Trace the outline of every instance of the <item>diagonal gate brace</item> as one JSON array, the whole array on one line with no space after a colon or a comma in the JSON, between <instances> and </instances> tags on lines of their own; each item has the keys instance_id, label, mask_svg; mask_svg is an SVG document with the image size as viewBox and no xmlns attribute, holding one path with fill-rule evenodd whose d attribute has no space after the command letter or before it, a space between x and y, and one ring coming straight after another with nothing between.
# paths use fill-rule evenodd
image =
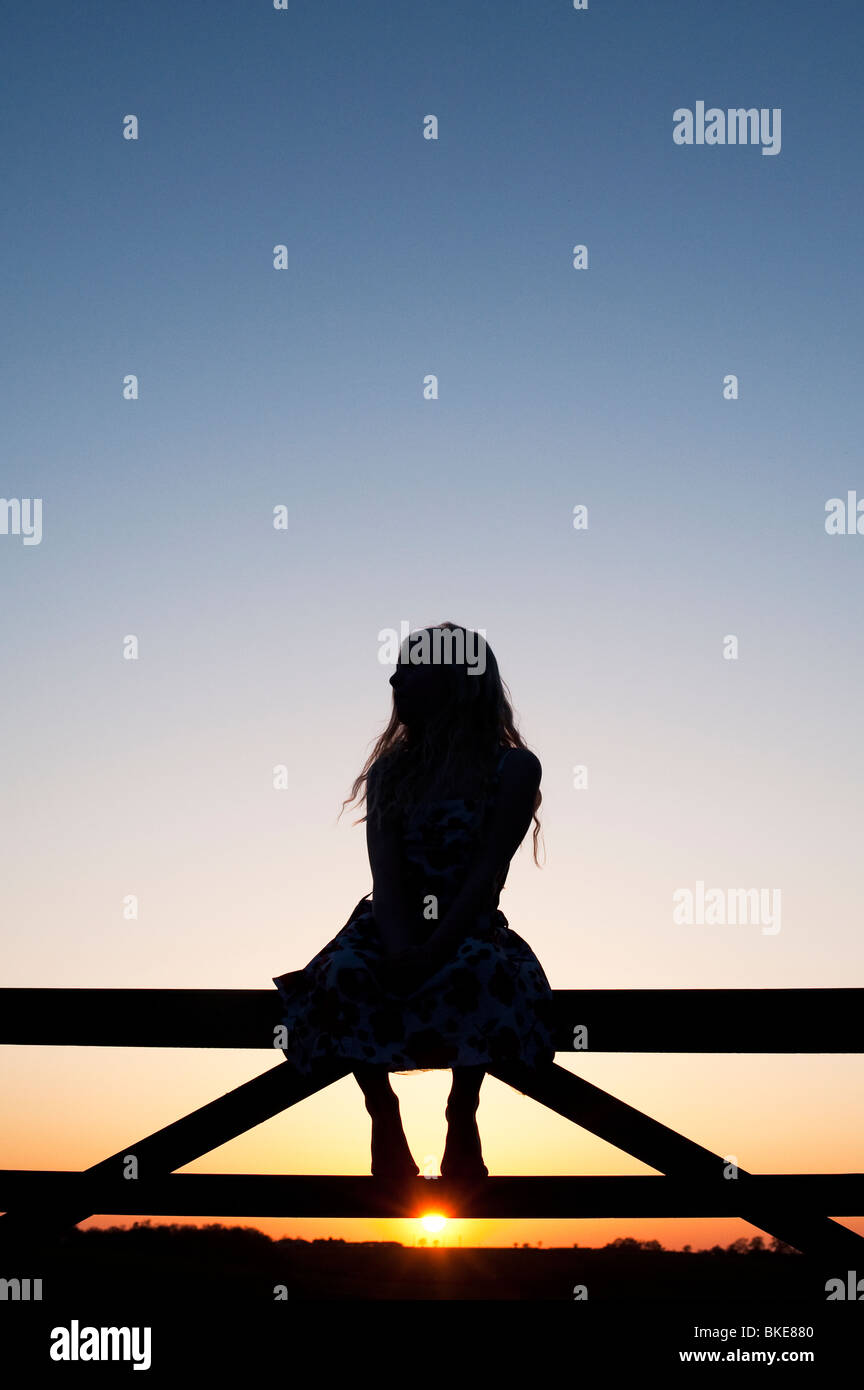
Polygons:
<instances>
[{"instance_id":1,"label":"diagonal gate brace","mask_svg":"<svg viewBox=\"0 0 864 1390\"><path fill-rule=\"evenodd\" d=\"M303 1077L287 1060L153 1134L128 1146L84 1171L90 1179L103 1176L113 1181L124 1176L129 1155L135 1155L139 1177L156 1177L170 1173L341 1079L351 1070L349 1062L321 1062ZM11 1210L0 1217L0 1250L24 1248L32 1252L35 1243L47 1240L95 1214L89 1210L50 1210L37 1213Z\"/></svg>"},{"instance_id":2,"label":"diagonal gate brace","mask_svg":"<svg viewBox=\"0 0 864 1390\"><path fill-rule=\"evenodd\" d=\"M730 1181L741 1187L740 1218L800 1250L803 1254L840 1259L864 1259L864 1238L840 1224L824 1216L796 1215L768 1209L755 1213L749 1208L747 1182L752 1175L738 1167L736 1179L725 1179L722 1172L728 1161L553 1062L546 1068L531 1068L521 1062L488 1068L493 1076L666 1175L703 1181L706 1195L721 1185L728 1195Z\"/></svg>"}]
</instances>

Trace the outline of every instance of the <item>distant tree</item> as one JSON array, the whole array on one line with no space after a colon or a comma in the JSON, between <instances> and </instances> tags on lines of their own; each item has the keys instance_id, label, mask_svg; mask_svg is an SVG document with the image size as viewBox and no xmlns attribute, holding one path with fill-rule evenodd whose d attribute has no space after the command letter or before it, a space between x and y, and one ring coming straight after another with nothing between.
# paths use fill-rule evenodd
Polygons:
<instances>
[{"instance_id":1,"label":"distant tree","mask_svg":"<svg viewBox=\"0 0 864 1390\"><path fill-rule=\"evenodd\" d=\"M747 1239L742 1237L731 1243L727 1248L729 1253L738 1254L747 1254L749 1244Z\"/></svg>"},{"instance_id":2,"label":"distant tree","mask_svg":"<svg viewBox=\"0 0 864 1390\"><path fill-rule=\"evenodd\" d=\"M758 1253L764 1251L765 1248L763 1238L757 1235L750 1240L749 1245L749 1253Z\"/></svg>"},{"instance_id":3,"label":"distant tree","mask_svg":"<svg viewBox=\"0 0 864 1390\"><path fill-rule=\"evenodd\" d=\"M661 1243L654 1239L655 1240L646 1241L641 1243L641 1248L646 1251L659 1252L665 1250Z\"/></svg>"},{"instance_id":4,"label":"distant tree","mask_svg":"<svg viewBox=\"0 0 864 1390\"><path fill-rule=\"evenodd\" d=\"M692 1248L690 1244L685 1244L683 1248L682 1253L692 1253Z\"/></svg>"}]
</instances>

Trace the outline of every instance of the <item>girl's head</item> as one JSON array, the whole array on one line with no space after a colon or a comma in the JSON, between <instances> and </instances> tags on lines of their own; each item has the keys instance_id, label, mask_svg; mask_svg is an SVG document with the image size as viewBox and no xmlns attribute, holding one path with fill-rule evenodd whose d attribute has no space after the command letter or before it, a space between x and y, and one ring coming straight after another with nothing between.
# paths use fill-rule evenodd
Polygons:
<instances>
[{"instance_id":1,"label":"girl's head","mask_svg":"<svg viewBox=\"0 0 864 1390\"><path fill-rule=\"evenodd\" d=\"M361 802L366 799L365 781L372 763L381 762L377 805L366 810L380 817L405 810L418 801L436 774L446 783L489 784L503 747L527 747L516 728L510 698L491 648L481 634L448 622L410 634L402 644L396 669L390 680L394 701L388 724L376 742L343 807L355 799L363 786ZM534 810L534 856L537 861L539 821L536 813L542 797L538 789Z\"/></svg>"},{"instance_id":2,"label":"girl's head","mask_svg":"<svg viewBox=\"0 0 864 1390\"><path fill-rule=\"evenodd\" d=\"M405 731L406 742L414 744L431 739L440 743L446 742L466 728L488 741L499 732L503 688L495 658L481 634L447 623L410 634L402 644L396 670L389 681L393 691L393 714Z\"/></svg>"}]
</instances>

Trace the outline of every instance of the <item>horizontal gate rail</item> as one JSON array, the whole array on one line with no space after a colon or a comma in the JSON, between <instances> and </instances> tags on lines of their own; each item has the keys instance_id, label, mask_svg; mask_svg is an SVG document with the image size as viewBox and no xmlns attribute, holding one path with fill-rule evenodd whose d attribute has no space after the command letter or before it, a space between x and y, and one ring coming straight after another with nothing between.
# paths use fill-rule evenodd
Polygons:
<instances>
[{"instance_id":1,"label":"horizontal gate rail","mask_svg":"<svg viewBox=\"0 0 864 1390\"><path fill-rule=\"evenodd\" d=\"M83 1172L0 1170L0 1209L13 1205L63 1204L70 1206L95 1206L112 1215L138 1215L143 1212L167 1216L403 1217L414 1218L431 1213L460 1218L737 1217L743 1200L765 1210L786 1208L811 1217L825 1211L841 1213L864 1210L864 1174L760 1175L737 1180L677 1178L661 1176L498 1176L473 1184L418 1177L399 1185L371 1177L348 1176L224 1174L173 1174L160 1178L126 1181L116 1178L95 1180Z\"/></svg>"},{"instance_id":2,"label":"horizontal gate rail","mask_svg":"<svg viewBox=\"0 0 864 1390\"><path fill-rule=\"evenodd\" d=\"M553 991L557 1013L555 1041L557 1051L574 1051L574 1028L585 1028L585 1049L592 1052L749 1053L864 1053L864 988L777 988L773 989L605 989ZM276 989L170 989L0 988L0 1044L255 1049L272 1047L281 1007Z\"/></svg>"}]
</instances>

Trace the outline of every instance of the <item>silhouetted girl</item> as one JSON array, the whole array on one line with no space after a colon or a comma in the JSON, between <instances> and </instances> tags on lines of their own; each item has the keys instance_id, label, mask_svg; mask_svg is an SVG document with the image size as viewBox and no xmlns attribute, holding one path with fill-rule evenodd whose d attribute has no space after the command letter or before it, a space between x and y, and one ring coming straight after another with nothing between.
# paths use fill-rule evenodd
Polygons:
<instances>
[{"instance_id":1,"label":"silhouetted girl","mask_svg":"<svg viewBox=\"0 0 864 1390\"><path fill-rule=\"evenodd\" d=\"M553 1061L553 999L546 975L530 947L508 924L497 903L513 856L534 818L534 855L537 859L541 765L516 731L511 704L492 652L481 636L448 623L407 637L393 677L393 713L342 807L356 799L365 781L367 843L374 888L356 906L345 926L303 970L275 978L288 1031L285 1057L305 1073L317 1059L349 1058L372 1119L372 1174L398 1178L419 1173L402 1128L398 1102L387 1073L452 1067L453 1080L446 1111L448 1130L441 1171L443 1177L473 1178L486 1175L475 1117L484 1070L491 1064L522 1061L534 1066Z\"/></svg>"}]
</instances>

